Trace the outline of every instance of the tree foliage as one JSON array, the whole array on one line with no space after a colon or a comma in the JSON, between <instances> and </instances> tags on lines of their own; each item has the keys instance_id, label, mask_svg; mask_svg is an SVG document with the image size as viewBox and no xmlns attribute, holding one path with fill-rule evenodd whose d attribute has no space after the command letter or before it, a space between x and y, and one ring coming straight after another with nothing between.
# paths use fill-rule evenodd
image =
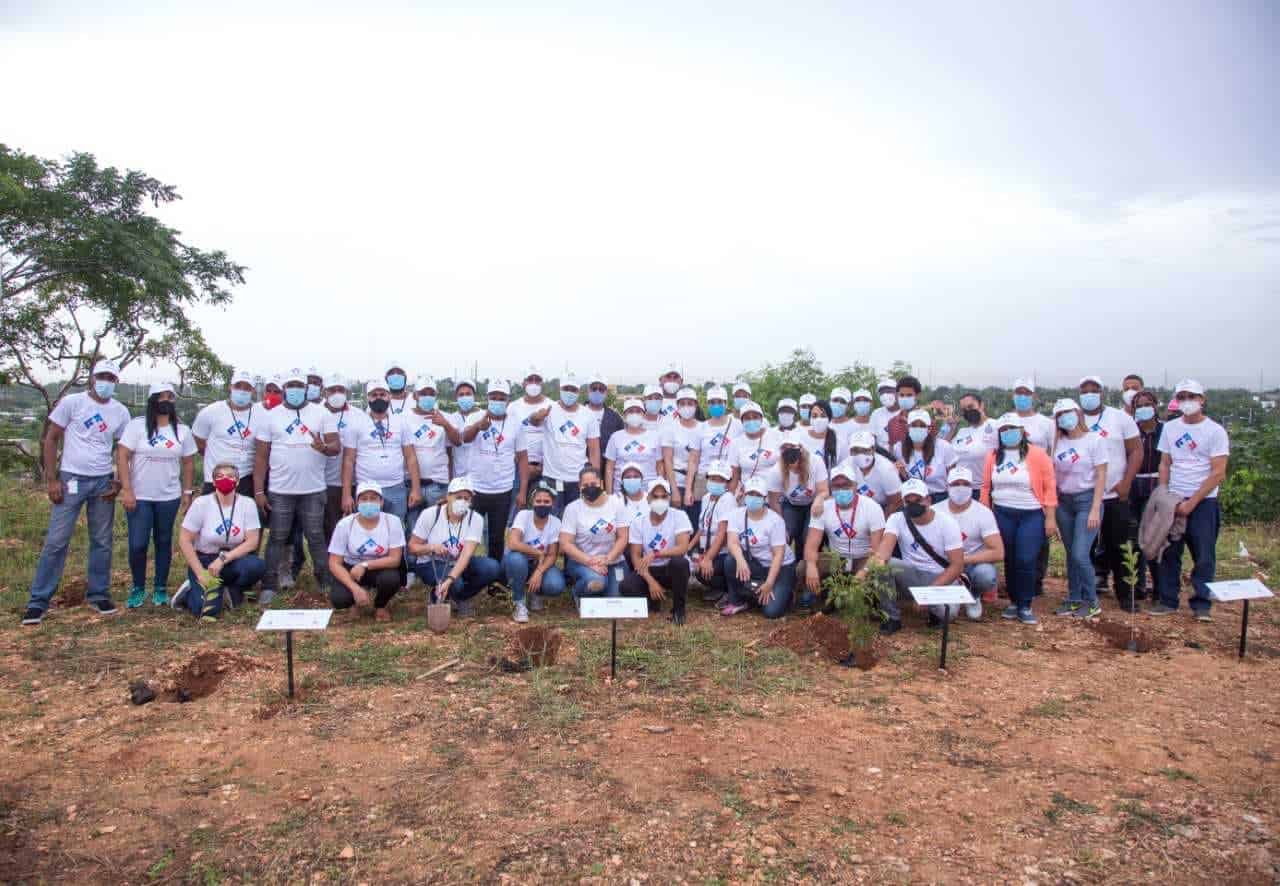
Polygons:
<instances>
[{"instance_id":1,"label":"tree foliage","mask_svg":"<svg viewBox=\"0 0 1280 886\"><path fill-rule=\"evenodd\" d=\"M767 363L761 368L744 372L735 380L743 380L751 384L753 397L771 416L775 410L778 400L784 397L798 397L805 393L812 393L820 399L826 399L834 387L843 386L855 391L860 388L871 390L874 396L878 375L874 367L858 362L848 365L833 373L827 373L811 350L798 348L792 351L788 359L778 364ZM912 372L909 364L897 361L885 371L892 378Z\"/></svg>"}]
</instances>

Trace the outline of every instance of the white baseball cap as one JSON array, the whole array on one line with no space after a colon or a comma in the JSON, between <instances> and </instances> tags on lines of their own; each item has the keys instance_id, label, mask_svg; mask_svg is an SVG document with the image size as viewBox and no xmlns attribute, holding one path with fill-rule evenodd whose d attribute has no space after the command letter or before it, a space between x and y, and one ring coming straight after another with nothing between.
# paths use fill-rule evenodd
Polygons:
<instances>
[{"instance_id":1,"label":"white baseball cap","mask_svg":"<svg viewBox=\"0 0 1280 886\"><path fill-rule=\"evenodd\" d=\"M323 381L323 374L318 367L313 365L307 368L306 372L309 377L312 376L320 377Z\"/></svg>"},{"instance_id":2,"label":"white baseball cap","mask_svg":"<svg viewBox=\"0 0 1280 886\"><path fill-rule=\"evenodd\" d=\"M892 378L882 377L877 381L877 391L887 389L895 391L897 387L896 383Z\"/></svg>"},{"instance_id":3,"label":"white baseball cap","mask_svg":"<svg viewBox=\"0 0 1280 886\"><path fill-rule=\"evenodd\" d=\"M599 384L609 386L606 378L601 372L595 372L588 375L586 379L586 384L589 386L593 384Z\"/></svg>"},{"instance_id":4,"label":"white baseball cap","mask_svg":"<svg viewBox=\"0 0 1280 886\"><path fill-rule=\"evenodd\" d=\"M1021 416L1013 412L1008 412L1003 415L996 421L997 429L1009 427L1025 428L1025 424Z\"/></svg>"},{"instance_id":5,"label":"white baseball cap","mask_svg":"<svg viewBox=\"0 0 1280 886\"><path fill-rule=\"evenodd\" d=\"M1036 389L1034 381L1028 378L1016 378L1013 383L1012 388L1015 391L1020 388L1025 388L1032 393L1035 393Z\"/></svg>"},{"instance_id":6,"label":"white baseball cap","mask_svg":"<svg viewBox=\"0 0 1280 886\"><path fill-rule=\"evenodd\" d=\"M325 389L341 388L346 390L348 386L345 379L340 375L333 375L325 380Z\"/></svg>"},{"instance_id":7,"label":"white baseball cap","mask_svg":"<svg viewBox=\"0 0 1280 886\"><path fill-rule=\"evenodd\" d=\"M488 380L486 387L486 393L502 393L509 396L512 389L512 384L510 380L499 378L495 378Z\"/></svg>"},{"instance_id":8,"label":"white baseball cap","mask_svg":"<svg viewBox=\"0 0 1280 886\"><path fill-rule=\"evenodd\" d=\"M855 400L861 399L872 400L872 393L867 389L861 388L853 392L852 399Z\"/></svg>"},{"instance_id":9,"label":"white baseball cap","mask_svg":"<svg viewBox=\"0 0 1280 886\"><path fill-rule=\"evenodd\" d=\"M307 379L306 373L302 368L295 367L288 370L284 375L283 380L285 384L296 381L305 384Z\"/></svg>"},{"instance_id":10,"label":"white baseball cap","mask_svg":"<svg viewBox=\"0 0 1280 886\"><path fill-rule=\"evenodd\" d=\"M849 446L850 450L855 448L864 449L875 449L875 439L873 433L866 431L856 431L849 436Z\"/></svg>"},{"instance_id":11,"label":"white baseball cap","mask_svg":"<svg viewBox=\"0 0 1280 886\"><path fill-rule=\"evenodd\" d=\"M742 415L752 412L759 413L763 418L764 411L760 405L754 401L750 400L743 404L739 412Z\"/></svg>"},{"instance_id":12,"label":"white baseball cap","mask_svg":"<svg viewBox=\"0 0 1280 886\"><path fill-rule=\"evenodd\" d=\"M973 476L972 472L969 468L962 466L954 466L948 474L948 485L959 482L968 482L971 486L973 482Z\"/></svg>"},{"instance_id":13,"label":"white baseball cap","mask_svg":"<svg viewBox=\"0 0 1280 886\"><path fill-rule=\"evenodd\" d=\"M739 380L733 383L732 389L735 393L740 390L744 390L748 395L752 395L752 390L751 385L747 382Z\"/></svg>"},{"instance_id":14,"label":"white baseball cap","mask_svg":"<svg viewBox=\"0 0 1280 886\"><path fill-rule=\"evenodd\" d=\"M285 381L286 381L285 374L281 373L274 373L265 381L264 386L268 384L276 386L278 388L283 388Z\"/></svg>"},{"instance_id":15,"label":"white baseball cap","mask_svg":"<svg viewBox=\"0 0 1280 886\"><path fill-rule=\"evenodd\" d=\"M648 398L652 396L662 396L663 392L660 386L655 384L646 384L643 388L643 398Z\"/></svg>"},{"instance_id":16,"label":"white baseball cap","mask_svg":"<svg viewBox=\"0 0 1280 886\"><path fill-rule=\"evenodd\" d=\"M727 480L732 478L732 468L728 463L722 460L714 460L708 465L706 473L708 477L714 476L722 478Z\"/></svg>"},{"instance_id":17,"label":"white baseball cap","mask_svg":"<svg viewBox=\"0 0 1280 886\"><path fill-rule=\"evenodd\" d=\"M525 381L531 377L536 377L543 380L543 374L538 368L531 365L523 377Z\"/></svg>"},{"instance_id":18,"label":"white baseball cap","mask_svg":"<svg viewBox=\"0 0 1280 886\"><path fill-rule=\"evenodd\" d=\"M477 391L477 386L473 380L468 378L464 378L454 381L454 392L460 387L464 385L471 387L473 391Z\"/></svg>"},{"instance_id":19,"label":"white baseball cap","mask_svg":"<svg viewBox=\"0 0 1280 886\"><path fill-rule=\"evenodd\" d=\"M115 361L108 358L101 358L95 362L90 376L96 376L100 374L110 374L118 378L120 374L120 369L118 365Z\"/></svg>"},{"instance_id":20,"label":"white baseball cap","mask_svg":"<svg viewBox=\"0 0 1280 886\"><path fill-rule=\"evenodd\" d=\"M839 386L832 389L829 399L832 400L842 400L849 403L852 399L852 393L847 387Z\"/></svg>"},{"instance_id":21,"label":"white baseball cap","mask_svg":"<svg viewBox=\"0 0 1280 886\"><path fill-rule=\"evenodd\" d=\"M806 406L811 406L817 402L817 399L815 395L810 393L805 393L800 396L798 402L801 407Z\"/></svg>"},{"instance_id":22,"label":"white baseball cap","mask_svg":"<svg viewBox=\"0 0 1280 886\"><path fill-rule=\"evenodd\" d=\"M393 360L388 364L384 374L390 372L395 369L399 369L405 372L405 366L400 360Z\"/></svg>"},{"instance_id":23,"label":"white baseball cap","mask_svg":"<svg viewBox=\"0 0 1280 886\"><path fill-rule=\"evenodd\" d=\"M1098 385L1100 387L1106 387L1101 377L1097 375L1086 375L1081 378L1078 384L1078 387L1082 387L1087 383L1091 382Z\"/></svg>"},{"instance_id":24,"label":"white baseball cap","mask_svg":"<svg viewBox=\"0 0 1280 886\"><path fill-rule=\"evenodd\" d=\"M575 375L570 374L559 380L559 386L561 390L567 387L579 390L584 386Z\"/></svg>"},{"instance_id":25,"label":"white baseball cap","mask_svg":"<svg viewBox=\"0 0 1280 886\"><path fill-rule=\"evenodd\" d=\"M172 384L168 382L157 382L150 385L148 393L148 397L164 392L177 394Z\"/></svg>"},{"instance_id":26,"label":"white baseball cap","mask_svg":"<svg viewBox=\"0 0 1280 886\"><path fill-rule=\"evenodd\" d=\"M664 490L670 495L671 490L668 481L663 478L659 477L650 481L647 485L646 494L651 495L656 489L660 488Z\"/></svg>"},{"instance_id":27,"label":"white baseball cap","mask_svg":"<svg viewBox=\"0 0 1280 886\"><path fill-rule=\"evenodd\" d=\"M437 386L433 377L423 375L417 378L414 383L413 391L416 392L425 389L437 390Z\"/></svg>"},{"instance_id":28,"label":"white baseball cap","mask_svg":"<svg viewBox=\"0 0 1280 886\"><path fill-rule=\"evenodd\" d=\"M852 467L844 463L842 463L834 468L831 473L831 477L842 477L854 483L858 483L858 478Z\"/></svg>"},{"instance_id":29,"label":"white baseball cap","mask_svg":"<svg viewBox=\"0 0 1280 886\"><path fill-rule=\"evenodd\" d=\"M453 478L449 483L447 490L447 494L454 494L460 492L474 492L474 488L470 477L466 475Z\"/></svg>"},{"instance_id":30,"label":"white baseball cap","mask_svg":"<svg viewBox=\"0 0 1280 886\"><path fill-rule=\"evenodd\" d=\"M644 406L642 400L630 396L629 398L625 399L623 405L623 411L624 413L632 409L644 410Z\"/></svg>"},{"instance_id":31,"label":"white baseball cap","mask_svg":"<svg viewBox=\"0 0 1280 886\"><path fill-rule=\"evenodd\" d=\"M380 498L383 496L381 487L378 484L371 481L365 481L358 484L356 488L356 497L357 499L366 492L373 492L378 494Z\"/></svg>"},{"instance_id":32,"label":"white baseball cap","mask_svg":"<svg viewBox=\"0 0 1280 886\"><path fill-rule=\"evenodd\" d=\"M1053 414L1056 415L1062 412L1078 410L1079 406L1073 398L1062 398L1057 400L1053 408Z\"/></svg>"},{"instance_id":33,"label":"white baseball cap","mask_svg":"<svg viewBox=\"0 0 1280 886\"><path fill-rule=\"evenodd\" d=\"M682 387L677 391L676 398L677 400L688 399L697 400L697 393L693 388L687 387Z\"/></svg>"},{"instance_id":34,"label":"white baseball cap","mask_svg":"<svg viewBox=\"0 0 1280 886\"><path fill-rule=\"evenodd\" d=\"M923 480L916 478L911 478L902 484L901 493L903 499L910 495L917 495L925 498L929 498L930 494L927 486Z\"/></svg>"},{"instance_id":35,"label":"white baseball cap","mask_svg":"<svg viewBox=\"0 0 1280 886\"><path fill-rule=\"evenodd\" d=\"M254 378L250 373L244 370L237 370L232 373L229 382L230 387L240 383L254 384Z\"/></svg>"},{"instance_id":36,"label":"white baseball cap","mask_svg":"<svg viewBox=\"0 0 1280 886\"><path fill-rule=\"evenodd\" d=\"M796 401L788 397L778 400L777 408L779 411L785 408L789 408L796 411L798 408Z\"/></svg>"},{"instance_id":37,"label":"white baseball cap","mask_svg":"<svg viewBox=\"0 0 1280 886\"><path fill-rule=\"evenodd\" d=\"M933 422L930 414L926 409L913 409L908 415L908 425L919 421L929 425Z\"/></svg>"},{"instance_id":38,"label":"white baseball cap","mask_svg":"<svg viewBox=\"0 0 1280 886\"><path fill-rule=\"evenodd\" d=\"M390 393L390 389L387 381L383 378L374 378L367 381L365 391L367 396L376 390L384 390Z\"/></svg>"},{"instance_id":39,"label":"white baseball cap","mask_svg":"<svg viewBox=\"0 0 1280 886\"><path fill-rule=\"evenodd\" d=\"M621 476L630 470L635 470L643 475L643 468L638 462L630 461L622 465L621 469L619 472L619 476Z\"/></svg>"},{"instance_id":40,"label":"white baseball cap","mask_svg":"<svg viewBox=\"0 0 1280 886\"><path fill-rule=\"evenodd\" d=\"M1179 381L1176 386L1175 393L1187 393L1200 396L1205 396L1205 389L1201 383L1193 379L1188 378Z\"/></svg>"},{"instance_id":41,"label":"white baseball cap","mask_svg":"<svg viewBox=\"0 0 1280 886\"><path fill-rule=\"evenodd\" d=\"M744 494L756 494L767 497L768 493L768 484L765 478L760 476L754 476L747 479L744 484Z\"/></svg>"},{"instance_id":42,"label":"white baseball cap","mask_svg":"<svg viewBox=\"0 0 1280 886\"><path fill-rule=\"evenodd\" d=\"M726 401L729 399L727 390L722 386L717 385L707 388L706 395L708 401L717 400Z\"/></svg>"}]
</instances>

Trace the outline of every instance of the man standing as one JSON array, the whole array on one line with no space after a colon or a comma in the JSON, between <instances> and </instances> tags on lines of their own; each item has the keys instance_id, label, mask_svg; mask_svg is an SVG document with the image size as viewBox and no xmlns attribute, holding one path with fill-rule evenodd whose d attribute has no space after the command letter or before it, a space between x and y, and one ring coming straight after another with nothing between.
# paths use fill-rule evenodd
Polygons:
<instances>
[{"instance_id":1,"label":"man standing","mask_svg":"<svg viewBox=\"0 0 1280 886\"><path fill-rule=\"evenodd\" d=\"M88 525L89 547L86 601L99 615L114 615L118 612L109 594L115 497L121 486L112 474L113 448L131 418L126 408L113 397L120 373L116 362L101 358L93 365L88 390L63 397L52 409L42 443L42 462L51 508L49 524L30 591L30 598L21 623L26 626L39 626L61 580L70 543L81 507L85 507ZM59 469L58 448L61 441L63 450Z\"/></svg>"},{"instance_id":2,"label":"man standing","mask_svg":"<svg viewBox=\"0 0 1280 886\"><path fill-rule=\"evenodd\" d=\"M891 420L901 414L901 409L897 401L897 388L894 381L889 378L880 378L877 384L878 399L881 405L872 412L870 420L877 447L887 452L890 448L888 426ZM841 459L848 455L847 451L837 453Z\"/></svg>"},{"instance_id":3,"label":"man standing","mask_svg":"<svg viewBox=\"0 0 1280 886\"><path fill-rule=\"evenodd\" d=\"M307 402L318 405L323 403L324 380L320 370L316 367L312 366L307 369Z\"/></svg>"},{"instance_id":4,"label":"man standing","mask_svg":"<svg viewBox=\"0 0 1280 886\"><path fill-rule=\"evenodd\" d=\"M352 491L357 484L374 483L381 489L381 509L404 523L410 502L416 506L421 496L417 457L406 439L404 413L393 414L388 381L373 378L366 385L367 413L353 413L349 425L341 439L343 450L342 482L344 515L356 509ZM405 482L406 470L410 480L407 488Z\"/></svg>"},{"instance_id":5,"label":"man standing","mask_svg":"<svg viewBox=\"0 0 1280 886\"><path fill-rule=\"evenodd\" d=\"M343 455L339 454L326 456L325 475L326 491L324 517L324 537L331 541L335 528L343 516L343 494L342 477ZM344 379L335 376L329 378L325 387L324 408L332 415L340 442L350 424L354 412L348 404L349 390Z\"/></svg>"},{"instance_id":6,"label":"man standing","mask_svg":"<svg viewBox=\"0 0 1280 886\"><path fill-rule=\"evenodd\" d=\"M1079 381L1079 404L1084 415L1088 432L1096 437L1107 457L1107 488L1104 493L1103 519L1096 547L1095 570L1104 586L1108 571L1111 576L1117 598L1123 607L1132 608L1134 600L1134 583L1126 568L1124 556L1125 545L1129 538L1129 493L1142 459L1138 428L1133 418L1123 410L1103 405L1101 377L1087 376Z\"/></svg>"},{"instance_id":7,"label":"man standing","mask_svg":"<svg viewBox=\"0 0 1280 886\"><path fill-rule=\"evenodd\" d=\"M445 417L459 434L460 443L455 444L450 441L451 478L465 476L470 472L470 456L474 445L462 438L462 432L471 417L477 414L476 399L476 385L471 379L461 379L454 384L454 399L458 407L458 413L445 413Z\"/></svg>"},{"instance_id":8,"label":"man standing","mask_svg":"<svg viewBox=\"0 0 1280 886\"><path fill-rule=\"evenodd\" d=\"M602 454L606 450L609 437L624 428L624 420L616 410L606 405L608 394L608 381L600 372L587 377L587 407L599 425L599 447Z\"/></svg>"},{"instance_id":9,"label":"man standing","mask_svg":"<svg viewBox=\"0 0 1280 886\"><path fill-rule=\"evenodd\" d=\"M211 403L199 411L191 428L197 448L203 459L203 495L213 492L212 469L219 464L234 464L239 472L238 494L253 497L254 439L255 411L260 419L265 413L265 409L254 407L252 376L241 370L233 373L230 380L228 398Z\"/></svg>"},{"instance_id":10,"label":"man standing","mask_svg":"<svg viewBox=\"0 0 1280 886\"><path fill-rule=\"evenodd\" d=\"M487 555L500 563L504 552L506 521L512 509L516 480L515 457L518 436L523 433L508 412L510 382L493 378L488 384L486 409L483 413L476 411L469 416L461 438L473 446L470 458L469 473L473 490L472 510L484 517L487 533Z\"/></svg>"},{"instance_id":11,"label":"man standing","mask_svg":"<svg viewBox=\"0 0 1280 886\"><path fill-rule=\"evenodd\" d=\"M659 383L662 395L662 403L659 414L663 420L673 420L677 406L677 395L683 385L683 379L682 374L673 362L659 378Z\"/></svg>"},{"instance_id":12,"label":"man standing","mask_svg":"<svg viewBox=\"0 0 1280 886\"><path fill-rule=\"evenodd\" d=\"M399 415L412 404L408 387L408 374L402 363L398 360L391 362L384 375L390 397L390 404L389 411L393 414Z\"/></svg>"},{"instance_id":13,"label":"man standing","mask_svg":"<svg viewBox=\"0 0 1280 886\"><path fill-rule=\"evenodd\" d=\"M1043 449L1048 453L1053 452L1056 429L1052 419L1036 411L1035 395L1036 389L1034 381L1024 378L1014 380L1012 400L1015 412L1023 421L1023 426L1028 442Z\"/></svg>"},{"instance_id":14,"label":"man standing","mask_svg":"<svg viewBox=\"0 0 1280 886\"><path fill-rule=\"evenodd\" d=\"M531 368L523 381L524 396L508 404L507 416L514 434L524 434L527 447L523 458L527 460L527 478L523 473L521 479L526 489L531 488L543 474L543 453L544 421L551 402L543 393L543 377L538 369Z\"/></svg>"},{"instance_id":15,"label":"man standing","mask_svg":"<svg viewBox=\"0 0 1280 886\"><path fill-rule=\"evenodd\" d=\"M1130 374L1123 377L1121 393L1124 410L1132 417L1134 414L1133 400L1138 392L1145 389L1144 381L1140 375L1134 374Z\"/></svg>"},{"instance_id":16,"label":"man standing","mask_svg":"<svg viewBox=\"0 0 1280 886\"><path fill-rule=\"evenodd\" d=\"M560 402L549 406L544 422L543 439L543 478L555 491L553 513L559 518L567 505L578 498L578 475L583 466L588 464L600 470L599 423L591 413L579 403L581 385L576 378L570 376L560 380ZM520 447L527 444L527 436L517 444L517 454L520 473L520 492L516 509L526 506L527 491L532 487L529 481L527 465Z\"/></svg>"}]
</instances>

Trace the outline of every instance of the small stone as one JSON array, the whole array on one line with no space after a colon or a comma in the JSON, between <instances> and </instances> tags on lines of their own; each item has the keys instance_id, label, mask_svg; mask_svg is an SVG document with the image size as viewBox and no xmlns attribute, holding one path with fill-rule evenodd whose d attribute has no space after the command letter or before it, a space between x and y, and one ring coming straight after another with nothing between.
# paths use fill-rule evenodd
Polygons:
<instances>
[{"instance_id":1,"label":"small stone","mask_svg":"<svg viewBox=\"0 0 1280 886\"><path fill-rule=\"evenodd\" d=\"M353 859L355 854L354 848L350 845L346 845L339 854L339 858L345 860Z\"/></svg>"},{"instance_id":2,"label":"small stone","mask_svg":"<svg viewBox=\"0 0 1280 886\"><path fill-rule=\"evenodd\" d=\"M638 688L639 684L638 680L633 678L627 680L624 684L625 687L629 689L634 689Z\"/></svg>"},{"instance_id":3,"label":"small stone","mask_svg":"<svg viewBox=\"0 0 1280 886\"><path fill-rule=\"evenodd\" d=\"M832 794L839 797L842 797L846 796L848 792L846 788L842 786L835 786L832 790Z\"/></svg>"},{"instance_id":4,"label":"small stone","mask_svg":"<svg viewBox=\"0 0 1280 886\"><path fill-rule=\"evenodd\" d=\"M673 727L668 725L646 725L643 729L652 734L663 734L673 732Z\"/></svg>"},{"instance_id":5,"label":"small stone","mask_svg":"<svg viewBox=\"0 0 1280 886\"><path fill-rule=\"evenodd\" d=\"M786 795L785 800L790 803L797 803L801 802L801 798L798 794L793 793Z\"/></svg>"},{"instance_id":6,"label":"small stone","mask_svg":"<svg viewBox=\"0 0 1280 886\"><path fill-rule=\"evenodd\" d=\"M105 835L113 833L117 830L117 826L111 825L109 826L102 826L97 829L97 833L100 835Z\"/></svg>"},{"instance_id":7,"label":"small stone","mask_svg":"<svg viewBox=\"0 0 1280 886\"><path fill-rule=\"evenodd\" d=\"M777 849L772 846L765 846L762 850L762 854L766 857L772 857L777 855Z\"/></svg>"},{"instance_id":8,"label":"small stone","mask_svg":"<svg viewBox=\"0 0 1280 886\"><path fill-rule=\"evenodd\" d=\"M459 682L460 678L457 673L450 673L444 677L444 682L448 684L455 684Z\"/></svg>"},{"instance_id":9,"label":"small stone","mask_svg":"<svg viewBox=\"0 0 1280 886\"><path fill-rule=\"evenodd\" d=\"M881 775L881 769L877 767L868 767L866 771L871 775Z\"/></svg>"}]
</instances>

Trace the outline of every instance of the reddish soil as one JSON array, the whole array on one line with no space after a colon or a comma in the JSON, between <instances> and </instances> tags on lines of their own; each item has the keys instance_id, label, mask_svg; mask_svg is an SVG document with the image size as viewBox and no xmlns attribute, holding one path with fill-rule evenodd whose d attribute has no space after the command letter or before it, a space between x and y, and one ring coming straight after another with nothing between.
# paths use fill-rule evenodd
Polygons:
<instances>
[{"instance_id":1,"label":"reddish soil","mask_svg":"<svg viewBox=\"0 0 1280 886\"><path fill-rule=\"evenodd\" d=\"M1085 622L1086 627L1104 637L1108 646L1120 650L1128 650L1131 640L1135 643L1137 652L1146 653L1161 649L1165 646L1165 641L1154 636L1148 629L1105 619Z\"/></svg>"},{"instance_id":2,"label":"reddish soil","mask_svg":"<svg viewBox=\"0 0 1280 886\"><path fill-rule=\"evenodd\" d=\"M231 674L261 667L260 663L237 653L224 650L200 652L178 670L174 676L165 681L164 690L158 695L161 700L169 702L188 702L207 697L217 691L227 677Z\"/></svg>"},{"instance_id":3,"label":"reddish soil","mask_svg":"<svg viewBox=\"0 0 1280 886\"><path fill-rule=\"evenodd\" d=\"M59 589L57 599L58 606L67 607L79 606L86 601L87 581L82 575L62 580Z\"/></svg>"},{"instance_id":4,"label":"reddish soil","mask_svg":"<svg viewBox=\"0 0 1280 886\"><path fill-rule=\"evenodd\" d=\"M834 662L842 662L849 657L851 650L846 626L838 619L817 613L801 621L790 622L774 630L766 640L766 645L787 649L801 656L822 655ZM863 661L870 660L875 655L865 650L859 650Z\"/></svg>"},{"instance_id":5,"label":"reddish soil","mask_svg":"<svg viewBox=\"0 0 1280 886\"><path fill-rule=\"evenodd\" d=\"M563 639L561 632L552 628L532 625L521 628L511 635L507 642L501 664L503 671L514 672L535 667L551 666L556 664Z\"/></svg>"}]
</instances>

